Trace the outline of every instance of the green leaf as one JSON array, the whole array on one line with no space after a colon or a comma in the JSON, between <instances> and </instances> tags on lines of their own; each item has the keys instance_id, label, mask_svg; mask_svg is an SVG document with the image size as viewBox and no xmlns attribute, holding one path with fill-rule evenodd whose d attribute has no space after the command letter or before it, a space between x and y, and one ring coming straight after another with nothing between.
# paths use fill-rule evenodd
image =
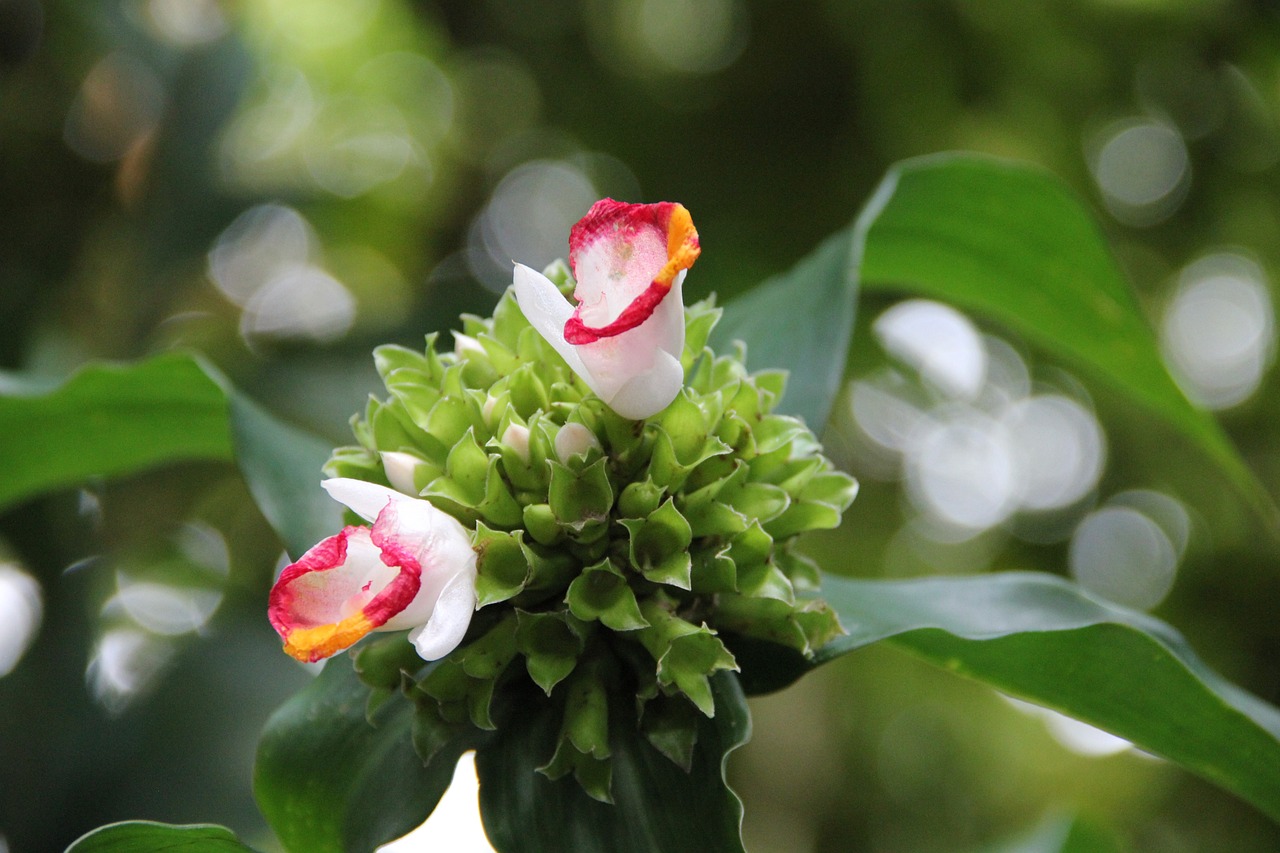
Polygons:
<instances>
[{"instance_id":1,"label":"green leaf","mask_svg":"<svg viewBox=\"0 0 1280 853\"><path fill-rule=\"evenodd\" d=\"M174 353L131 364L90 364L56 387L8 376L0 377L0 509L41 493L79 484L90 478L126 475L165 463L196 459L237 460L255 500L294 557L341 527L341 509L319 488L322 467L331 452L327 443L280 421L240 393L211 366L193 356Z\"/></svg>"},{"instance_id":2,"label":"green leaf","mask_svg":"<svg viewBox=\"0 0 1280 853\"><path fill-rule=\"evenodd\" d=\"M858 285L856 246L851 230L845 229L830 237L789 271L768 280L745 295L725 305L723 317L712 333L713 348L726 352L734 339L747 343L748 364L752 369L783 368L790 372L779 411L802 417L815 432L821 432L843 377L854 322Z\"/></svg>"},{"instance_id":3,"label":"green leaf","mask_svg":"<svg viewBox=\"0 0 1280 853\"><path fill-rule=\"evenodd\" d=\"M230 416L236 460L258 508L280 537L290 555L295 559L321 540L338 532L343 527L342 508L320 486L323 467L330 455L331 447L327 442L279 420L227 384Z\"/></svg>"},{"instance_id":4,"label":"green leaf","mask_svg":"<svg viewBox=\"0 0 1280 853\"><path fill-rule=\"evenodd\" d=\"M718 634L739 665L738 677L744 693L749 696L762 695L778 691L790 685L813 667L813 663L798 650L789 646L731 631L727 629Z\"/></svg>"},{"instance_id":5,"label":"green leaf","mask_svg":"<svg viewBox=\"0 0 1280 853\"><path fill-rule=\"evenodd\" d=\"M225 394L195 359L185 354L167 354L133 364L93 364L83 367L60 385L51 387L13 376L0 377L0 510L41 493L77 485L91 478L129 474L168 462L199 459L229 460L233 454Z\"/></svg>"},{"instance_id":6,"label":"green leaf","mask_svg":"<svg viewBox=\"0 0 1280 853\"><path fill-rule=\"evenodd\" d=\"M319 677L272 715L259 742L253 787L260 809L286 849L295 853L362 853L406 834L424 822L450 783L458 756L474 744L466 737L458 737L424 766L410 742L414 706L400 696L380 706L369 721L364 713L369 690L357 679L346 657L329 660Z\"/></svg>"},{"instance_id":7,"label":"green leaf","mask_svg":"<svg viewBox=\"0 0 1280 853\"><path fill-rule=\"evenodd\" d=\"M1251 507L1277 531L1280 513L1211 415L1190 405L1163 365L1153 333L1090 213L1057 178L1038 169L974 155L949 154L908 160L892 168L857 222L862 284L867 291L905 291L936 298L997 321L1164 421L1212 460Z\"/></svg>"},{"instance_id":8,"label":"green leaf","mask_svg":"<svg viewBox=\"0 0 1280 853\"><path fill-rule=\"evenodd\" d=\"M126 821L101 827L83 835L67 848L66 853L154 853L158 851L188 851L192 853L253 853L253 849L241 843L228 828L210 824L172 825L146 821Z\"/></svg>"},{"instance_id":9,"label":"green leaf","mask_svg":"<svg viewBox=\"0 0 1280 853\"><path fill-rule=\"evenodd\" d=\"M1238 794L1280 821L1280 711L1220 677L1201 662L1176 630L1154 618L1093 599L1076 586L1055 576L1033 573L1000 573L973 577L886 581L824 577L821 596L835 609L848 633L817 651L816 664L882 639L947 669L1102 728Z\"/></svg>"},{"instance_id":10,"label":"green leaf","mask_svg":"<svg viewBox=\"0 0 1280 853\"><path fill-rule=\"evenodd\" d=\"M715 719L699 718L697 744L688 774L655 749L637 727L631 702L617 702L609 707L613 806L592 800L572 777L552 781L533 770L548 761L559 730L560 718L549 701L533 702L537 694L515 696L494 740L477 751L481 809L487 835L499 853L651 853L658 850L667 853L741 853L741 803L725 782L724 771L728 754L749 739L750 723L744 696L731 673L719 673L711 679L716 705Z\"/></svg>"}]
</instances>

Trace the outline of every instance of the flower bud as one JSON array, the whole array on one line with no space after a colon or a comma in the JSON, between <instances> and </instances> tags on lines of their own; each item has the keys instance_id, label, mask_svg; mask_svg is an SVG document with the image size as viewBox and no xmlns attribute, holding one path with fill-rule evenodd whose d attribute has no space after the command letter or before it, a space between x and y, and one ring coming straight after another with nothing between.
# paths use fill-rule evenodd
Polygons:
<instances>
[{"instance_id":1,"label":"flower bud","mask_svg":"<svg viewBox=\"0 0 1280 853\"><path fill-rule=\"evenodd\" d=\"M501 443L510 448L526 463L530 457L530 433L528 428L520 424L512 422L502 434Z\"/></svg>"},{"instance_id":2,"label":"flower bud","mask_svg":"<svg viewBox=\"0 0 1280 853\"><path fill-rule=\"evenodd\" d=\"M480 341L472 337L454 330L453 335L455 343L454 352L460 358L467 358L476 356L487 357L487 353Z\"/></svg>"},{"instance_id":3,"label":"flower bud","mask_svg":"<svg viewBox=\"0 0 1280 853\"><path fill-rule=\"evenodd\" d=\"M567 464L571 456L584 455L591 449L601 449L601 444L598 438L584 425L580 423L567 423L556 434L554 445L557 457L562 464Z\"/></svg>"},{"instance_id":4,"label":"flower bud","mask_svg":"<svg viewBox=\"0 0 1280 853\"><path fill-rule=\"evenodd\" d=\"M416 484L416 473L425 466L423 461L411 454L398 451L383 451L379 453L388 482L398 491L413 496L419 495L420 489Z\"/></svg>"}]
</instances>

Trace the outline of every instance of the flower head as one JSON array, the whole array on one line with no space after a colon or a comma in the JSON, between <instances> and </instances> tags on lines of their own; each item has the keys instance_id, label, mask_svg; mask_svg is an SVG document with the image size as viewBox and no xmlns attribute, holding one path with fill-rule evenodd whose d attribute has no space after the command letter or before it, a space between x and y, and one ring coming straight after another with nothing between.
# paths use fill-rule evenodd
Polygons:
<instances>
[{"instance_id":1,"label":"flower head","mask_svg":"<svg viewBox=\"0 0 1280 853\"><path fill-rule=\"evenodd\" d=\"M412 630L409 636L422 659L433 660L445 656L461 642L476 606L476 556L467 532L456 520L427 503L379 485L340 477L322 483L330 495L374 525L351 526L317 544L282 572L269 597L269 619L284 641L286 653L308 663L326 658L348 647L372 631Z\"/></svg>"},{"instance_id":2,"label":"flower head","mask_svg":"<svg viewBox=\"0 0 1280 853\"><path fill-rule=\"evenodd\" d=\"M515 293L521 309L530 322L598 396L620 416L640 420L663 410L678 394L684 379L680 358L684 345L685 323L681 288L686 273L701 252L698 237L687 209L677 203L628 204L608 199L598 201L570 233L570 266L578 283L573 294L578 306L571 306L547 277L518 263L514 275Z\"/></svg>"},{"instance_id":3,"label":"flower head","mask_svg":"<svg viewBox=\"0 0 1280 853\"><path fill-rule=\"evenodd\" d=\"M373 398L352 425L358 445L336 449L326 468L330 491L375 525L366 535L343 531L283 575L272 604L294 621L274 620L290 645L332 653L412 595L414 537L394 530L423 501L456 520L471 536L467 559L418 557L424 588L432 565L467 574L453 609L442 591L432 613L407 605L377 627L427 626L410 635L422 657L448 656L431 666L415 666L414 649L397 636L366 644L356 655L355 671L382 698L398 693L413 702L416 750L424 763L467 730L494 731L520 715L545 714L561 721L555 751L538 772L554 780L570 774L597 800L611 802L613 732L638 720L657 751L688 771L702 717L717 713L713 680L740 667L734 650L768 642L810 657L842 631L835 613L812 593L819 579L814 564L792 547L800 532L836 527L857 486L832 466L803 422L773 411L784 390L781 372L749 373L738 354L716 354L705 345L720 313L711 300L684 308L679 287L700 249L688 213L678 205L628 205L607 200L596 204L570 235L577 307L567 299L571 272L558 261L541 274L522 266L490 317L464 316L453 347L441 350L433 333L421 351L388 344L373 353L388 396ZM305 586L328 566L340 581L298 604ZM366 492L340 495L334 484L357 480ZM422 639L434 631L449 638L424 652ZM360 548L374 555L359 567L349 567ZM466 629L473 605L488 611ZM369 483L390 483L420 502Z\"/></svg>"}]
</instances>

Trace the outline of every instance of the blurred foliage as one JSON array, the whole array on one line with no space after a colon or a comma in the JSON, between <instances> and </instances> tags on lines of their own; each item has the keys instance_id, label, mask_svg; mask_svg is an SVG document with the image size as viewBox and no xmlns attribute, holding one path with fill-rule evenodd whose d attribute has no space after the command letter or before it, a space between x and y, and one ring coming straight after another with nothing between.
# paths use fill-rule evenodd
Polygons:
<instances>
[{"instance_id":1,"label":"blurred foliage","mask_svg":"<svg viewBox=\"0 0 1280 853\"><path fill-rule=\"evenodd\" d=\"M955 147L1030 160L1061 176L1093 207L1153 324L1164 313L1180 270L1208 252L1242 248L1269 275L1280 269L1280 18L1269 3L1240 0L945 0L788 3L763 0L351 0L238 2L210 0L0 0L0 368L59 379L91 358L135 358L175 348L198 348L258 400L339 444L375 380L368 349L387 340L414 346L466 309L488 313L512 256L537 267L563 252L568 227L597 195L683 202L694 214L706 251L689 283L690 302L714 290L724 300L791 265L852 218L894 161ZM254 743L270 711L309 677L280 653L262 612L279 545L236 474L222 464L188 463L27 503L0 515L0 564L39 582L44 619L26 652L0 684L0 833L13 850L59 850L87 829L122 818L223 822L254 847L269 844L248 790ZM1275 850L1280 832L1253 809L1185 773L1130 752L1092 759L1063 749L1042 723L977 686L876 648L756 703L756 736L735 761L751 850L961 850L1032 831L1050 811L1083 812L1137 850ZM1160 615L1181 629L1210 664L1266 699L1280 701L1277 555L1243 509L1192 518L1190 544ZM862 469L847 399L839 400L828 444L866 485L842 530L812 540L809 551L869 576L1016 567L1062 571L1069 558L1062 537L1040 543L996 530L903 562L901 542L917 516L898 482ZM1193 497L1204 483L1196 456L1103 386L1087 385L1110 447L1106 469L1084 506L1138 486ZM1103 154L1125 126L1155 126L1186 160L1174 187L1151 203L1115 194ZM1268 373L1256 393L1220 416L1230 436L1273 495L1280 485L1276 377ZM893 297L878 294L860 305L849 375L864 378L890 361L871 329ZM1037 379L1078 385L1026 341L1009 338Z\"/></svg>"}]
</instances>

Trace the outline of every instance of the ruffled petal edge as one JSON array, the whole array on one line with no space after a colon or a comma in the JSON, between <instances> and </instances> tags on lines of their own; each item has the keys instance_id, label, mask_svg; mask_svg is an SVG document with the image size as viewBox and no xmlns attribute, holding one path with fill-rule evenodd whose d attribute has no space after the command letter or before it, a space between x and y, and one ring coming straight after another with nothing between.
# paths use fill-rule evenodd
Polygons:
<instances>
[{"instance_id":1,"label":"ruffled petal edge","mask_svg":"<svg viewBox=\"0 0 1280 853\"><path fill-rule=\"evenodd\" d=\"M666 231L667 262L658 272L644 291L622 310L614 320L604 326L592 327L581 321L579 308L564 323L562 335L568 344L581 345L621 334L644 323L668 295L675 277L682 271L690 268L700 255L700 241L689 212L679 203L631 204L604 199L595 204L584 218L575 225L570 234L570 265L577 276L576 257L596 240L623 239L628 231L647 226Z\"/></svg>"},{"instance_id":2,"label":"ruffled petal edge","mask_svg":"<svg viewBox=\"0 0 1280 853\"><path fill-rule=\"evenodd\" d=\"M397 570L395 577L359 610L344 617L334 609L330 623L302 618L298 611L303 599L309 595L319 610L333 609L337 601L325 601L327 590L322 586L310 586L307 581L315 574L348 567L350 555L349 542L353 537L370 535L366 527L347 527L338 534L321 541L283 571L273 587L269 596L268 618L283 640L286 653L303 662L317 662L349 647L372 631L379 628L413 601L421 586L421 566L411 554L399 551L394 554L394 562L384 550L380 565L369 566L370 570L389 567ZM355 565L355 574L361 574L362 568Z\"/></svg>"}]
</instances>

